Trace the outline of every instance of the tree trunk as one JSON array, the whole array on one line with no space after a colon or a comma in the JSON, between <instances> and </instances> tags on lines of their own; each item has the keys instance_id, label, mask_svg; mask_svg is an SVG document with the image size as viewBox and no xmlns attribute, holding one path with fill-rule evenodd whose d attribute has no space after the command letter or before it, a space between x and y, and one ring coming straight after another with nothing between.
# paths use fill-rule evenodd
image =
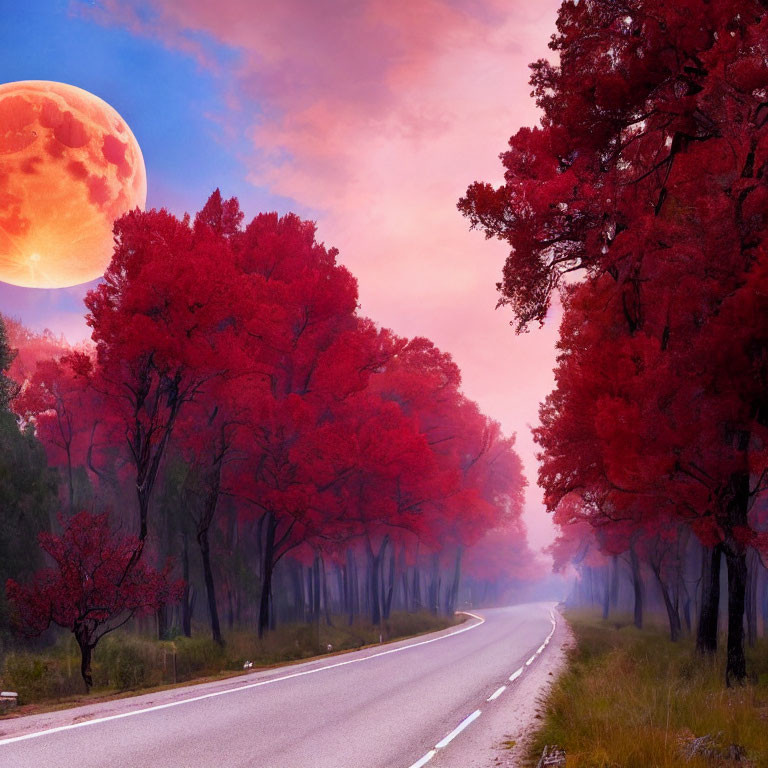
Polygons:
<instances>
[{"instance_id":1,"label":"tree trunk","mask_svg":"<svg viewBox=\"0 0 768 768\"><path fill-rule=\"evenodd\" d=\"M744 682L746 675L746 664L744 644L744 621L747 580L747 569L746 552L744 546L734 535L734 531L746 528L750 495L748 471L734 472L729 481L725 521L726 536L723 547L728 571L728 629L726 675L726 686ZM739 436L740 447L744 450L749 436L745 433Z\"/></svg>"},{"instance_id":2,"label":"tree trunk","mask_svg":"<svg viewBox=\"0 0 768 768\"><path fill-rule=\"evenodd\" d=\"M768 636L768 576L767 578L764 568L763 571L762 598L762 610L763 632L763 636Z\"/></svg>"},{"instance_id":3,"label":"tree trunk","mask_svg":"<svg viewBox=\"0 0 768 768\"><path fill-rule=\"evenodd\" d=\"M273 572L274 568L275 540L277 524L274 514L267 513L264 553L262 561L262 579L258 621L258 636L261 640L270 625L270 612Z\"/></svg>"},{"instance_id":4,"label":"tree trunk","mask_svg":"<svg viewBox=\"0 0 768 768\"><path fill-rule=\"evenodd\" d=\"M182 560L182 566L184 585L184 589L182 601L182 628L183 634L187 637L191 637L192 599L190 581L189 557L187 532L184 532L183 537Z\"/></svg>"},{"instance_id":5,"label":"tree trunk","mask_svg":"<svg viewBox=\"0 0 768 768\"><path fill-rule=\"evenodd\" d=\"M661 577L660 567L653 566L652 569L659 585L662 595L669 622L670 640L676 643L679 639L681 631L680 617L676 606L671 599L668 586Z\"/></svg>"},{"instance_id":6,"label":"tree trunk","mask_svg":"<svg viewBox=\"0 0 768 768\"><path fill-rule=\"evenodd\" d=\"M439 567L439 554L434 552L432 559L432 571L430 579L429 592L429 610L434 614L439 614L439 596L440 590Z\"/></svg>"},{"instance_id":7,"label":"tree trunk","mask_svg":"<svg viewBox=\"0 0 768 768\"><path fill-rule=\"evenodd\" d=\"M380 596L380 565L381 555L386 544L386 537L380 548L378 553L375 554L369 544L369 592L370 596L371 620L373 625L379 625L382 618Z\"/></svg>"},{"instance_id":8,"label":"tree trunk","mask_svg":"<svg viewBox=\"0 0 768 768\"><path fill-rule=\"evenodd\" d=\"M457 602L461 576L461 567L463 551L463 547L460 543L457 548L454 571L452 582L447 592L446 599L446 614L450 616L454 614Z\"/></svg>"},{"instance_id":9,"label":"tree trunk","mask_svg":"<svg viewBox=\"0 0 768 768\"><path fill-rule=\"evenodd\" d=\"M685 577L688 559L685 553L679 562L677 570L677 591L678 599L682 595L682 603L683 619L685 627L687 633L690 634L692 629L691 612L691 599Z\"/></svg>"},{"instance_id":10,"label":"tree trunk","mask_svg":"<svg viewBox=\"0 0 768 768\"><path fill-rule=\"evenodd\" d=\"M313 569L312 582L313 586L312 597L312 609L313 621L319 625L320 619L321 606L320 557L316 552L313 564Z\"/></svg>"},{"instance_id":11,"label":"tree trunk","mask_svg":"<svg viewBox=\"0 0 768 768\"><path fill-rule=\"evenodd\" d=\"M630 547L630 557L634 597L634 624L638 629L642 629L643 623L643 587L642 578L639 560L633 543Z\"/></svg>"},{"instance_id":12,"label":"tree trunk","mask_svg":"<svg viewBox=\"0 0 768 768\"><path fill-rule=\"evenodd\" d=\"M81 675L85 685L85 691L88 695L93 684L91 665L92 661L92 653L95 646L82 634L76 633L75 635L81 654Z\"/></svg>"},{"instance_id":13,"label":"tree trunk","mask_svg":"<svg viewBox=\"0 0 768 768\"><path fill-rule=\"evenodd\" d=\"M618 555L612 555L612 562L611 593L610 598L611 606L615 610L618 604L620 581L619 582L620 574L620 567Z\"/></svg>"},{"instance_id":14,"label":"tree trunk","mask_svg":"<svg viewBox=\"0 0 768 768\"><path fill-rule=\"evenodd\" d=\"M702 654L713 654L717 652L718 636L718 627L720 596L720 578L722 551L722 546L718 544L711 548L703 548L702 552L701 597L700 612L697 633L696 651Z\"/></svg>"},{"instance_id":15,"label":"tree trunk","mask_svg":"<svg viewBox=\"0 0 768 768\"><path fill-rule=\"evenodd\" d=\"M212 635L214 641L222 647L224 643L220 627L210 555L208 532L207 527L199 531L197 536L201 552L210 619Z\"/></svg>"},{"instance_id":16,"label":"tree trunk","mask_svg":"<svg viewBox=\"0 0 768 768\"><path fill-rule=\"evenodd\" d=\"M306 595L306 609L307 623L311 623L314 621L313 610L313 578L312 565L306 567L306 570L302 565L302 582L304 586Z\"/></svg>"},{"instance_id":17,"label":"tree trunk","mask_svg":"<svg viewBox=\"0 0 768 768\"><path fill-rule=\"evenodd\" d=\"M294 620L298 622L302 623L306 620L305 609L304 583L303 580L303 567L299 564L294 564L290 570L293 595L294 611Z\"/></svg>"},{"instance_id":18,"label":"tree trunk","mask_svg":"<svg viewBox=\"0 0 768 768\"><path fill-rule=\"evenodd\" d=\"M348 623L351 627L354 622L356 605L357 585L357 573L355 557L353 550L348 550L347 555L347 585L349 602L348 607Z\"/></svg>"},{"instance_id":19,"label":"tree trunk","mask_svg":"<svg viewBox=\"0 0 768 768\"><path fill-rule=\"evenodd\" d=\"M231 632L234 628L235 619L234 598L233 585L227 580L227 609L228 607L227 620L228 628Z\"/></svg>"},{"instance_id":20,"label":"tree trunk","mask_svg":"<svg viewBox=\"0 0 768 768\"><path fill-rule=\"evenodd\" d=\"M757 605L758 581L759 569L758 556L754 549L750 549L747 555L747 567L748 569L746 591L746 608L747 640L749 647L754 647L757 640L757 616L758 612Z\"/></svg>"},{"instance_id":21,"label":"tree trunk","mask_svg":"<svg viewBox=\"0 0 768 768\"><path fill-rule=\"evenodd\" d=\"M155 614L157 630L157 640L162 641L167 640L170 634L169 627L168 607L166 605L162 605L156 610Z\"/></svg>"},{"instance_id":22,"label":"tree trunk","mask_svg":"<svg viewBox=\"0 0 768 768\"><path fill-rule=\"evenodd\" d=\"M372 556L370 560L370 588L371 610L371 620L374 625L380 624L381 620L380 601L379 578L379 560L377 556Z\"/></svg>"},{"instance_id":23,"label":"tree trunk","mask_svg":"<svg viewBox=\"0 0 768 768\"><path fill-rule=\"evenodd\" d=\"M348 612L348 594L346 570L346 565L339 565L336 567L337 585L339 593L340 608L339 613L343 614Z\"/></svg>"},{"instance_id":24,"label":"tree trunk","mask_svg":"<svg viewBox=\"0 0 768 768\"><path fill-rule=\"evenodd\" d=\"M409 598L409 590L408 571L406 567L402 573L402 577L403 610L410 612L411 608Z\"/></svg>"},{"instance_id":25,"label":"tree trunk","mask_svg":"<svg viewBox=\"0 0 768 768\"><path fill-rule=\"evenodd\" d=\"M602 615L602 620L607 620L609 616L610 608L611 587L610 570L610 566L606 566L604 570L605 577L604 584Z\"/></svg>"},{"instance_id":26,"label":"tree trunk","mask_svg":"<svg viewBox=\"0 0 768 768\"><path fill-rule=\"evenodd\" d=\"M692 630L691 605L691 601L690 596L686 593L684 600L683 609L683 616L687 633L690 634Z\"/></svg>"},{"instance_id":27,"label":"tree trunk","mask_svg":"<svg viewBox=\"0 0 768 768\"><path fill-rule=\"evenodd\" d=\"M324 559L320 558L320 562L322 583L322 596L324 607L325 620L328 627L333 626L331 615L331 609L329 597L329 593L327 579L327 574Z\"/></svg>"},{"instance_id":28,"label":"tree trunk","mask_svg":"<svg viewBox=\"0 0 768 768\"><path fill-rule=\"evenodd\" d=\"M393 545L390 550L388 581L383 603L383 620L388 621L390 616L394 591L395 579L395 549Z\"/></svg>"},{"instance_id":29,"label":"tree trunk","mask_svg":"<svg viewBox=\"0 0 768 768\"><path fill-rule=\"evenodd\" d=\"M746 663L744 645L744 620L747 573L746 557L744 553L726 545L725 550L728 574L728 629L726 675L726 685L730 686L735 683L742 683L746 677Z\"/></svg>"},{"instance_id":30,"label":"tree trunk","mask_svg":"<svg viewBox=\"0 0 768 768\"><path fill-rule=\"evenodd\" d=\"M412 593L411 597L412 603L412 610L416 612L420 611L422 607L421 592L421 582L420 571L417 562L414 567L412 582Z\"/></svg>"}]
</instances>

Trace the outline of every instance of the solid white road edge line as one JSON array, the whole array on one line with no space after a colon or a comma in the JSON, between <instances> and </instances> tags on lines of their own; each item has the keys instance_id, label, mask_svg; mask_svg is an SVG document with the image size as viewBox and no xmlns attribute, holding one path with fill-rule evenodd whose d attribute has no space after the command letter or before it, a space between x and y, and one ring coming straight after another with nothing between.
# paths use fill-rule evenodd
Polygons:
<instances>
[{"instance_id":1,"label":"solid white road edge line","mask_svg":"<svg viewBox=\"0 0 768 768\"><path fill-rule=\"evenodd\" d=\"M536 658L536 654L534 654L527 660L525 665L528 666L530 666Z\"/></svg>"},{"instance_id":2,"label":"solid white road edge line","mask_svg":"<svg viewBox=\"0 0 768 768\"><path fill-rule=\"evenodd\" d=\"M506 689L508 687L505 685L503 685L495 691L487 700L489 702L494 700L500 696Z\"/></svg>"},{"instance_id":3,"label":"solid white road edge line","mask_svg":"<svg viewBox=\"0 0 768 768\"><path fill-rule=\"evenodd\" d=\"M246 690L349 665L388 655L443 640L476 628L485 623L485 619L475 614L465 611L460 612L479 620L478 623L472 625L438 637L383 651L367 656L336 663L236 687L131 711L56 727L0 740L0 746L61 732L94 725L114 720L121 719L177 706Z\"/></svg>"},{"instance_id":4,"label":"solid white road edge line","mask_svg":"<svg viewBox=\"0 0 768 768\"><path fill-rule=\"evenodd\" d=\"M410 768L421 768L428 762L432 759L436 753L435 749L431 750L421 758L410 766Z\"/></svg>"},{"instance_id":5,"label":"solid white road edge line","mask_svg":"<svg viewBox=\"0 0 768 768\"><path fill-rule=\"evenodd\" d=\"M513 681L517 679L521 675L523 671L523 667L522 667L517 670L509 677L509 681Z\"/></svg>"},{"instance_id":6,"label":"solid white road edge line","mask_svg":"<svg viewBox=\"0 0 768 768\"><path fill-rule=\"evenodd\" d=\"M460 724L435 746L436 749L441 749L445 747L469 725L480 716L481 710L478 709L463 720Z\"/></svg>"}]
</instances>

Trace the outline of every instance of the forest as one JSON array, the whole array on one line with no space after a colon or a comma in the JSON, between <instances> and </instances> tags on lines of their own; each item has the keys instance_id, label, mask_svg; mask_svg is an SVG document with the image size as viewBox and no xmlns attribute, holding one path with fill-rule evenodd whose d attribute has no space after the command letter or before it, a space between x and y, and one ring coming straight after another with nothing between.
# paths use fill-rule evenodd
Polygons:
<instances>
[{"instance_id":1,"label":"forest","mask_svg":"<svg viewBox=\"0 0 768 768\"><path fill-rule=\"evenodd\" d=\"M531 64L533 94L543 113L540 127L519 129L502 155L505 184L473 183L458 206L473 226L511 246L499 287L499 303L510 308L519 333L558 315L561 319L555 389L542 404L535 438L540 448L539 482L560 533L551 550L557 567L574 564L580 572L579 599L600 602L607 617L621 588L633 609L635 625L642 626L649 579L661 597L673 642L685 631L695 633L698 652L705 656L717 651L720 612L727 630L726 681L731 685L746 680L745 642L752 645L768 619L768 509L765 504L768 475L768 183L768 20L764 3L747 0L619 3L597 0L563 3L550 47L558 59Z\"/></svg>"},{"instance_id":2,"label":"forest","mask_svg":"<svg viewBox=\"0 0 768 768\"><path fill-rule=\"evenodd\" d=\"M115 222L115 253L103 279L85 299L92 341L74 347L51 333L34 333L10 317L0 324L0 505L0 580L6 587L0 606L0 640L6 649L50 642L69 631L78 644L85 687L93 685L92 659L99 640L119 627L165 639L204 630L220 646L233 628L253 627L261 638L283 623L359 621L382 627L394 610L452 615L458 607L501 599L538 574L538 562L528 547L521 517L525 482L513 439L462 394L460 371L449 355L425 338L401 338L359 314L356 279L337 260L337 252L316 241L314 224L294 215L260 214L246 224L236 199L224 199L217 189L194 219L160 210L134 211Z\"/></svg>"}]
</instances>

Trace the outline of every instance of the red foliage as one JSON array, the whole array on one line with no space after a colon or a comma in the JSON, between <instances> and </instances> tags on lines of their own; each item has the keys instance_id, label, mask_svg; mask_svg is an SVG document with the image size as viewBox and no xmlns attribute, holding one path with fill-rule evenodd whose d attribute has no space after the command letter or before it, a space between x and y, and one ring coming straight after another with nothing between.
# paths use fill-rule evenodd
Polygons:
<instances>
[{"instance_id":1,"label":"red foliage","mask_svg":"<svg viewBox=\"0 0 768 768\"><path fill-rule=\"evenodd\" d=\"M217 191L193 227L187 217L180 220L165 211L130 212L115 223L116 248L103 282L85 297L97 361L92 378L92 386L107 397L126 438L130 459L134 467L139 510L139 550L147 536L149 504L160 466L181 409L193 400L205 383L226 372L231 360L227 353L238 348L233 341L239 317L232 287L237 285L233 265L225 255L230 231L210 226L205 219L213 220L217 201L221 208L221 198ZM222 214L222 221L231 225L230 219Z\"/></svg>"},{"instance_id":2,"label":"red foliage","mask_svg":"<svg viewBox=\"0 0 768 768\"><path fill-rule=\"evenodd\" d=\"M458 206L473 225L511 245L500 286L500 303L512 306L520 330L546 317L553 291L562 288L564 311L555 391L542 407L542 427L535 434L543 449L540 478L550 510L567 503L561 522L587 521L603 534L656 544L683 522L690 525L705 545L722 544L729 567L732 640L727 673L737 678L745 677L739 615L744 605L745 548L756 541L749 528L748 509L765 489L768 361L765 330L768 125L764 115L768 72L768 18L757 0L689 0L679 3L645 0L629 5L599 0L563 3L551 47L558 53L558 64L534 63L531 84L544 115L541 128L519 130L503 157L506 183L497 189L476 182ZM582 280L565 284L565 275L580 271Z\"/></svg>"},{"instance_id":3,"label":"red foliage","mask_svg":"<svg viewBox=\"0 0 768 768\"><path fill-rule=\"evenodd\" d=\"M476 543L487 530L519 521L524 481L513 441L461 394L459 367L427 339L402 340L358 314L357 280L337 260L337 251L316 241L315 225L294 215L261 214L246 223L235 198L225 201L217 190L194 219L179 219L164 211L131 212L115 223L116 250L103 282L86 297L95 355L72 354L38 364L18 404L26 419L33 420L53 462L68 469L85 462L92 476L102 479L111 465L112 485L119 487L114 466L128 467L137 492L139 522L132 566L140 560L149 531L150 502L169 447L190 469L185 491L202 556L214 637L220 641L210 540L221 495L227 495L244 525L257 518L261 594L259 628L262 633L270 621L272 570L289 553L340 560L346 549L362 548L377 579L386 552L404 566L418 561L418 551L455 562L452 610L463 549ZM380 592L372 585L373 604Z\"/></svg>"},{"instance_id":4,"label":"red foliage","mask_svg":"<svg viewBox=\"0 0 768 768\"><path fill-rule=\"evenodd\" d=\"M63 469L67 483L69 513L73 513L75 505L73 471L76 466L85 466L97 478L105 473L103 449L117 441L114 435L115 421L113 412L106 407L103 395L91 385L92 360L83 352L71 352L59 358L39 361L14 402L14 409L24 421L34 424L37 436L45 446L49 462Z\"/></svg>"},{"instance_id":5,"label":"red foliage","mask_svg":"<svg viewBox=\"0 0 768 768\"><path fill-rule=\"evenodd\" d=\"M131 537L115 535L110 529L107 516L81 512L66 520L61 520L63 531L61 535L42 533L39 537L40 546L54 562L54 567L38 571L31 585L26 586L9 579L6 594L16 608L20 622L29 632L38 634L46 630L52 623L70 630L74 635L82 652L82 674L87 687L92 684L90 669L91 652L102 637L125 623L137 612L155 610L165 604L179 599L182 584L169 582L167 572L156 571L132 558L138 542Z\"/></svg>"}]
</instances>

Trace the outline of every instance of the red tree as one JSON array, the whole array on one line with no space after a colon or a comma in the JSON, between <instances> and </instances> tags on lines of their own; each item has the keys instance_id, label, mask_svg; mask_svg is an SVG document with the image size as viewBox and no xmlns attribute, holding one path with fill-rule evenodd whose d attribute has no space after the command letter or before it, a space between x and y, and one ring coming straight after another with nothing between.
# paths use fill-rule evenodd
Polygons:
<instances>
[{"instance_id":1,"label":"red tree","mask_svg":"<svg viewBox=\"0 0 768 768\"><path fill-rule=\"evenodd\" d=\"M218 230L198 223L209 211L227 206L215 191L193 228L187 216L182 221L165 211L131 212L115 223L116 248L103 282L86 296L87 318L96 347L96 366L91 384L106 395L123 426L124 437L134 469L139 516L137 557L141 552L148 529L149 504L161 463L181 409L213 378L226 372L233 359L227 353L237 348L236 337L238 304L234 294L238 285L232 261L228 256L228 239L235 229L227 216L221 217L230 229Z\"/></svg>"},{"instance_id":2,"label":"red tree","mask_svg":"<svg viewBox=\"0 0 768 768\"><path fill-rule=\"evenodd\" d=\"M343 401L366 388L370 375L392 353L389 337L357 314L357 285L353 276L336 262L337 251L315 241L315 225L291 214L281 218L274 214L262 214L253 219L233 241L234 258L244 299L243 342L254 397L250 398L247 431L248 465L251 477L243 482L263 524L262 578L259 623L260 634L269 626L272 592L272 576L276 564L292 549L319 533L327 512L323 507L322 490L334 480L307 452L305 445L323 425L333 420Z\"/></svg>"},{"instance_id":3,"label":"red tree","mask_svg":"<svg viewBox=\"0 0 768 768\"><path fill-rule=\"evenodd\" d=\"M54 623L73 632L81 652L81 672L87 692L92 685L91 662L93 650L103 636L123 625L138 612L155 610L163 604L179 599L181 587L180 583L169 583L166 572L155 571L132 558L138 542L134 538L115 535L110 529L106 515L94 515L82 512L63 522L64 531L60 536L42 532L39 537L40 546L54 562L54 567L38 571L31 585L21 585L12 580L8 581L6 589L9 598L16 608L21 625L30 633L39 634Z\"/></svg>"},{"instance_id":4,"label":"red tree","mask_svg":"<svg viewBox=\"0 0 768 768\"><path fill-rule=\"evenodd\" d=\"M34 371L25 383L14 403L14 410L23 419L34 424L36 436L45 446L49 461L52 465L63 467L67 485L69 514L73 514L75 506L75 471L78 466L87 466L96 476L101 475L97 456L101 443L113 441L109 434L111 412L105 406L104 399L90 384L91 358L82 352L71 352L61 357L38 361Z\"/></svg>"}]
</instances>

